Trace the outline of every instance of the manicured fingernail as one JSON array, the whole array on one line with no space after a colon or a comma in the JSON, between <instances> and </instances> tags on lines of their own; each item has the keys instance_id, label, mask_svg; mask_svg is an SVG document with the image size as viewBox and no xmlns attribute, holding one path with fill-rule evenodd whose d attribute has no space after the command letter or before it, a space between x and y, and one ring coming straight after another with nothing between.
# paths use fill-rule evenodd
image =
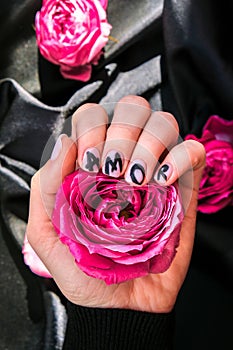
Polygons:
<instances>
[{"instance_id":1,"label":"manicured fingernail","mask_svg":"<svg viewBox=\"0 0 233 350\"><path fill-rule=\"evenodd\" d=\"M145 178L146 169L146 165L144 161L140 160L134 160L127 172L125 179L127 182L132 183L132 182L138 185L141 185L143 182Z\"/></svg>"},{"instance_id":2,"label":"manicured fingernail","mask_svg":"<svg viewBox=\"0 0 233 350\"><path fill-rule=\"evenodd\" d=\"M107 154L107 155L104 162L103 169L103 173L110 176L115 177L119 177L122 171L123 167L123 156L120 152L113 150Z\"/></svg>"},{"instance_id":3,"label":"manicured fingernail","mask_svg":"<svg viewBox=\"0 0 233 350\"><path fill-rule=\"evenodd\" d=\"M171 175L173 169L171 164L163 164L158 170L155 176L155 180L160 183L163 184L165 184L167 182Z\"/></svg>"},{"instance_id":4,"label":"manicured fingernail","mask_svg":"<svg viewBox=\"0 0 233 350\"><path fill-rule=\"evenodd\" d=\"M100 156L99 152L97 148L88 148L85 152L83 158L83 163L82 161L83 169L84 169L91 172L97 172L99 171L100 163Z\"/></svg>"},{"instance_id":5,"label":"manicured fingernail","mask_svg":"<svg viewBox=\"0 0 233 350\"><path fill-rule=\"evenodd\" d=\"M65 135L61 134L58 138L56 142L50 157L50 159L54 161L55 160L57 159L62 149L62 137Z\"/></svg>"}]
</instances>

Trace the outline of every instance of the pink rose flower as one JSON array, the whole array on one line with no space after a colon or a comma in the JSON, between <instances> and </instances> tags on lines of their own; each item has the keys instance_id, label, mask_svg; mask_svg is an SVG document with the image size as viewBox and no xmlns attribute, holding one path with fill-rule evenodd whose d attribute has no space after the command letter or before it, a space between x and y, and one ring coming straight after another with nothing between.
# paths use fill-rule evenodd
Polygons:
<instances>
[{"instance_id":1,"label":"pink rose flower","mask_svg":"<svg viewBox=\"0 0 233 350\"><path fill-rule=\"evenodd\" d=\"M96 65L101 57L103 48L107 43L109 34L112 26L107 22L106 11L108 0L43 0L43 5L40 11L36 15L35 22L37 43L41 53L46 59L55 64L60 66L61 75L66 78L86 81L90 79L92 68L92 64Z\"/></svg>"},{"instance_id":2,"label":"pink rose flower","mask_svg":"<svg viewBox=\"0 0 233 350\"><path fill-rule=\"evenodd\" d=\"M68 246L75 259L77 264L87 275L104 280L108 284L117 283L152 273L161 273L168 269L175 255L179 240L179 235L183 214L183 210L177 186L175 184L165 188L154 183L139 187L129 185L122 179L111 178L101 173L95 174L86 172L81 169L66 177L57 194L52 220L54 227L62 242Z\"/></svg>"},{"instance_id":3,"label":"pink rose flower","mask_svg":"<svg viewBox=\"0 0 233 350\"><path fill-rule=\"evenodd\" d=\"M209 214L214 213L227 206L233 204L233 121L228 121L221 118L219 116L213 115L208 120L205 126L204 126L202 135L199 139L194 135L188 135L185 139L193 139L199 141L204 145L206 152L206 165L200 185L198 209L201 212Z\"/></svg>"}]
</instances>

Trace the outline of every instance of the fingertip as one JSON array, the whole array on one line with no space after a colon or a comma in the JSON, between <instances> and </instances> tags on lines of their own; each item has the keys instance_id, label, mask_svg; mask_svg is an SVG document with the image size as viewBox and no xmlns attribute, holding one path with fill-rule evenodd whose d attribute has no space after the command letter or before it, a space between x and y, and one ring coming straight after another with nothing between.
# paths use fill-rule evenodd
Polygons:
<instances>
[{"instance_id":1,"label":"fingertip","mask_svg":"<svg viewBox=\"0 0 233 350\"><path fill-rule=\"evenodd\" d=\"M98 148L96 147L90 147L85 150L83 155L81 155L81 157L79 153L79 162L81 168L86 171L96 173L99 171L100 167L100 152Z\"/></svg>"},{"instance_id":2,"label":"fingertip","mask_svg":"<svg viewBox=\"0 0 233 350\"><path fill-rule=\"evenodd\" d=\"M177 179L177 175L175 171L174 170L174 166L170 163L166 162L161 165L160 166L156 171L154 176L154 180L160 185L165 186L172 183L173 182Z\"/></svg>"},{"instance_id":3,"label":"fingertip","mask_svg":"<svg viewBox=\"0 0 233 350\"><path fill-rule=\"evenodd\" d=\"M42 191L46 192L48 188L48 192L56 192L59 186L63 180L65 176L69 174L75 170L76 161L77 155L77 148L75 142L65 134L61 134L58 138L52 151L50 159L45 164L37 173L39 174L35 177L40 177L40 183L42 187Z\"/></svg>"},{"instance_id":4,"label":"fingertip","mask_svg":"<svg viewBox=\"0 0 233 350\"><path fill-rule=\"evenodd\" d=\"M205 147L199 142L195 140L185 140L185 141L173 147L167 155L156 171L154 176L154 180L161 185L168 186L175 182L179 178L185 174L191 171L199 174L200 175L205 166Z\"/></svg>"},{"instance_id":5,"label":"fingertip","mask_svg":"<svg viewBox=\"0 0 233 350\"><path fill-rule=\"evenodd\" d=\"M205 148L203 144L196 140L188 139L190 140L185 140L184 143L189 150L189 154L190 153L192 158L192 162L194 170L202 167L205 165L206 157L206 152Z\"/></svg>"},{"instance_id":6,"label":"fingertip","mask_svg":"<svg viewBox=\"0 0 233 350\"><path fill-rule=\"evenodd\" d=\"M130 184L140 186L144 185L148 182L146 176L147 170L147 166L145 162L143 160L139 159L135 159L134 161L130 163L125 173L125 181Z\"/></svg>"},{"instance_id":7,"label":"fingertip","mask_svg":"<svg viewBox=\"0 0 233 350\"><path fill-rule=\"evenodd\" d=\"M65 134L60 134L55 143L54 147L51 153L50 160L54 162L55 161L65 152L65 153L69 151L70 152L76 152L76 149L74 141Z\"/></svg>"}]
</instances>

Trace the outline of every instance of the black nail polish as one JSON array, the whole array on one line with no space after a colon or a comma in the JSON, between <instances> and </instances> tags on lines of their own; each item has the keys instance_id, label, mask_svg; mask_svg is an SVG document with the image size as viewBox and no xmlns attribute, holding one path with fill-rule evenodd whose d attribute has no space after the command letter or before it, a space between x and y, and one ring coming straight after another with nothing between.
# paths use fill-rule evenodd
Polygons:
<instances>
[{"instance_id":1,"label":"black nail polish","mask_svg":"<svg viewBox=\"0 0 233 350\"><path fill-rule=\"evenodd\" d=\"M98 149L92 148L88 150L86 150L86 151L83 158L83 165L84 169L89 170L87 171L92 171L96 172L99 170L100 164L100 158Z\"/></svg>"},{"instance_id":2,"label":"black nail polish","mask_svg":"<svg viewBox=\"0 0 233 350\"><path fill-rule=\"evenodd\" d=\"M143 183L145 176L145 170L143 166L139 164L136 163L131 167L130 172L130 176L132 180L135 184L140 185Z\"/></svg>"},{"instance_id":3,"label":"black nail polish","mask_svg":"<svg viewBox=\"0 0 233 350\"><path fill-rule=\"evenodd\" d=\"M109 152L106 158L104 168L104 173L107 175L116 177L120 176L121 173L123 168L123 163L121 154L118 152L112 151L110 152Z\"/></svg>"},{"instance_id":4,"label":"black nail polish","mask_svg":"<svg viewBox=\"0 0 233 350\"><path fill-rule=\"evenodd\" d=\"M170 177L171 172L171 168L168 164L164 164L158 171L157 176L157 181L163 183L165 183L168 179L169 175Z\"/></svg>"}]
</instances>

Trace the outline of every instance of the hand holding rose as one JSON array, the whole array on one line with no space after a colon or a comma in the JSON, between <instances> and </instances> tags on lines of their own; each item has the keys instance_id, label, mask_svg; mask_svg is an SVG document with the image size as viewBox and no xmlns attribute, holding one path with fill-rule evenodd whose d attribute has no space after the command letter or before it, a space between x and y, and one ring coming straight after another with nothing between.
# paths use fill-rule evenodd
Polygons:
<instances>
[{"instance_id":1,"label":"hand holding rose","mask_svg":"<svg viewBox=\"0 0 233 350\"><path fill-rule=\"evenodd\" d=\"M205 154L204 147L196 141L190 140L177 144L179 132L177 123L173 116L164 112L151 112L150 106L143 98L135 96L127 96L117 103L111 125L107 130L107 114L101 106L93 104L88 104L79 108L73 116L72 125L72 138L63 135L58 139L50 160L35 174L32 180L29 218L27 230L27 238L35 251L47 268L64 295L72 302L84 306L118 308L128 308L153 312L168 312L173 308L177 295L185 277L191 256L195 229L196 212L199 184L205 163ZM95 176L99 168L113 180L119 177L124 177L129 187L141 189L152 180L165 188L177 182L182 197L185 213L180 233L180 240L176 255L170 266L165 272L154 274L148 273L119 284L106 285L102 280L89 277L79 269L67 246L63 244L55 231L51 220L57 191L66 176L74 172L76 168L76 163L85 170L87 175L82 178L83 183L88 182L89 176ZM127 208L126 213L123 208L118 218L129 222L130 209L134 215L135 208ZM86 185L80 191L91 191L91 184L87 190ZM76 209L82 211L81 203L77 203ZM95 215L102 215L101 210L96 210ZM145 255L145 262L148 260L149 249ZM139 228L132 226L132 234ZM123 258L127 260L129 256L125 254ZM173 243L173 256L176 244ZM121 255L114 257L123 259ZM104 214L106 219L106 210Z\"/></svg>"}]
</instances>

